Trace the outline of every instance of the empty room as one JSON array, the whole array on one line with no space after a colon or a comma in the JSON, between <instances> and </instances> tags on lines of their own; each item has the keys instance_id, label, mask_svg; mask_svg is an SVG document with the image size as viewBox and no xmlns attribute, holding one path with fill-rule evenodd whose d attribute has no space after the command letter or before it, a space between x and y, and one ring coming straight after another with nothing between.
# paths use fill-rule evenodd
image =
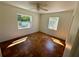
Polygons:
<instances>
[{"instance_id":1,"label":"empty room","mask_svg":"<svg viewBox=\"0 0 79 59\"><path fill-rule=\"evenodd\" d=\"M0 1L0 56L3 57L74 57L79 56L79 45L78 47L79 41L79 16L79 2L77 1Z\"/></svg>"}]
</instances>

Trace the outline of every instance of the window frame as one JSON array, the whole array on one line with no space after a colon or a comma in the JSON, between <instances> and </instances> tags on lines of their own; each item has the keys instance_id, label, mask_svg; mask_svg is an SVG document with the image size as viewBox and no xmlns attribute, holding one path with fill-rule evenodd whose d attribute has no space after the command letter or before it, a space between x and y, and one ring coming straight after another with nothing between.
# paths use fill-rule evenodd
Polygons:
<instances>
[{"instance_id":1,"label":"window frame","mask_svg":"<svg viewBox=\"0 0 79 59\"><path fill-rule=\"evenodd\" d=\"M17 17L18 29L28 29L32 27L32 16L20 13L17 13ZM27 16L31 17L30 18L30 26L29 27L25 27L19 28L18 17L18 15Z\"/></svg>"},{"instance_id":2,"label":"window frame","mask_svg":"<svg viewBox=\"0 0 79 59\"><path fill-rule=\"evenodd\" d=\"M58 26L60 17L56 16L52 16L54 17L49 17L48 22L48 29L52 30L56 30L54 31L58 30ZM59 19L51 19L54 20L55 20L55 24L56 24L55 27L50 28L49 22L50 24L50 18L54 18L57 17ZM57 21L56 22L56 20L57 20ZM53 21L53 22L54 22L54 21Z\"/></svg>"}]
</instances>

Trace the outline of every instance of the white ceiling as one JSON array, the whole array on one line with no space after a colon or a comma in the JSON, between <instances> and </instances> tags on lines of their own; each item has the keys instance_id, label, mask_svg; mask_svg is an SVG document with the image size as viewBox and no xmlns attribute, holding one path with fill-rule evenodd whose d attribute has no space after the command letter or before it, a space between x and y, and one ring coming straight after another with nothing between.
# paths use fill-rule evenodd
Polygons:
<instances>
[{"instance_id":1,"label":"white ceiling","mask_svg":"<svg viewBox=\"0 0 79 59\"><path fill-rule=\"evenodd\" d=\"M74 9L74 8L76 4L76 2L74 1L41 1L43 2L39 1L38 2L38 3L45 4L46 4L48 5L42 8L48 9L48 11L40 10L38 12L35 5L32 5L32 3L37 3L34 1L7 1L4 3L7 3L14 6L21 8L26 9L30 11L41 13L50 13L57 12L70 10Z\"/></svg>"}]
</instances>

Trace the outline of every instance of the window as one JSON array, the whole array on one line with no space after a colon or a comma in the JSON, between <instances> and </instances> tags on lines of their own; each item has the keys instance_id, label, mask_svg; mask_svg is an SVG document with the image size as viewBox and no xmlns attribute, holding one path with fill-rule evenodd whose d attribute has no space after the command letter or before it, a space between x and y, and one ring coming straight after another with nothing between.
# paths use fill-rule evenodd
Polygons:
<instances>
[{"instance_id":1,"label":"window","mask_svg":"<svg viewBox=\"0 0 79 59\"><path fill-rule=\"evenodd\" d=\"M17 18L18 22L18 29L22 29L31 28L32 16L25 15L19 14L17 16L18 20Z\"/></svg>"},{"instance_id":2,"label":"window","mask_svg":"<svg viewBox=\"0 0 79 59\"><path fill-rule=\"evenodd\" d=\"M48 29L57 30L58 22L59 21L59 17L51 17L49 18Z\"/></svg>"}]
</instances>

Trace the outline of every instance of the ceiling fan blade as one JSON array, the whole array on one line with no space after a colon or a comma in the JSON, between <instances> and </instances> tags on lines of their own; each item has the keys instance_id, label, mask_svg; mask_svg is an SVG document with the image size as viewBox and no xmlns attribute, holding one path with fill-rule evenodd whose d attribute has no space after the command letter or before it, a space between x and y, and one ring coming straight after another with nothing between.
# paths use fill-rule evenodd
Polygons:
<instances>
[{"instance_id":1,"label":"ceiling fan blade","mask_svg":"<svg viewBox=\"0 0 79 59\"><path fill-rule=\"evenodd\" d=\"M44 4L39 2L31 2L32 5L37 7L36 8L39 12L40 8L42 10L49 11L46 9L42 7L45 7L47 6L47 4Z\"/></svg>"},{"instance_id":2,"label":"ceiling fan blade","mask_svg":"<svg viewBox=\"0 0 79 59\"><path fill-rule=\"evenodd\" d=\"M40 10L40 4L38 3L36 4L37 10Z\"/></svg>"},{"instance_id":3,"label":"ceiling fan blade","mask_svg":"<svg viewBox=\"0 0 79 59\"><path fill-rule=\"evenodd\" d=\"M47 11L49 11L47 9L40 7L40 9Z\"/></svg>"}]
</instances>

